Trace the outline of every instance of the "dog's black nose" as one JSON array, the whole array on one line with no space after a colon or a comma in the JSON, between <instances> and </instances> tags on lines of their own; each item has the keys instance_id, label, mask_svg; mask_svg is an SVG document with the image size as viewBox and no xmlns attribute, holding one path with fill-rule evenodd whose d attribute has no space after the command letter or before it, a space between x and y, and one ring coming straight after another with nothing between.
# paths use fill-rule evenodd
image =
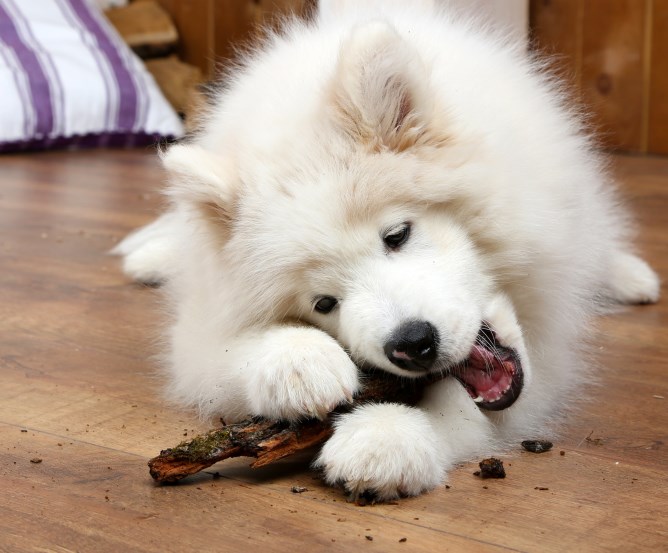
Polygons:
<instances>
[{"instance_id":1,"label":"dog's black nose","mask_svg":"<svg viewBox=\"0 0 668 553\"><path fill-rule=\"evenodd\" d=\"M392 335L385 345L384 350L389 360L398 367L409 370L427 370L432 366L436 358L439 338L436 328L426 321L410 321L401 325Z\"/></svg>"}]
</instances>

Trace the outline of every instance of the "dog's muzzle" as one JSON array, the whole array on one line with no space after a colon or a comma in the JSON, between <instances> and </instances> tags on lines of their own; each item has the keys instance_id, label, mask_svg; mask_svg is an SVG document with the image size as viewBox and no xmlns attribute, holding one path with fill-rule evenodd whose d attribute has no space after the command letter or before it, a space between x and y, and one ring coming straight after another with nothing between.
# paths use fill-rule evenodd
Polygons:
<instances>
[{"instance_id":1,"label":"dog's muzzle","mask_svg":"<svg viewBox=\"0 0 668 553\"><path fill-rule=\"evenodd\" d=\"M392 335L384 346L384 351L388 359L399 368L412 371L425 371L431 368L437 356L439 337L437 329L427 321L408 321L400 326Z\"/></svg>"},{"instance_id":2,"label":"dog's muzzle","mask_svg":"<svg viewBox=\"0 0 668 553\"><path fill-rule=\"evenodd\" d=\"M496 334L487 324L483 323L467 359L446 370L462 384L479 407L486 410L497 411L510 407L518 398L524 386L524 373L520 357L517 351L500 343ZM388 359L399 368L418 373L425 373L432 369L437 359L439 336L437 329L428 322L414 320L402 324L392 335L384 346L384 351Z\"/></svg>"}]
</instances>

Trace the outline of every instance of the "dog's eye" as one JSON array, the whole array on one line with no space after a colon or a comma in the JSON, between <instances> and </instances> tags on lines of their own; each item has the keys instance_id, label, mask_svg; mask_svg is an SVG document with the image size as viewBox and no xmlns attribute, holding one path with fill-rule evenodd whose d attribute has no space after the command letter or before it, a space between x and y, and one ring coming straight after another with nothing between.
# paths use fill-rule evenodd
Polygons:
<instances>
[{"instance_id":1,"label":"dog's eye","mask_svg":"<svg viewBox=\"0 0 668 553\"><path fill-rule=\"evenodd\" d=\"M406 242L409 237L411 228L410 223L403 223L402 225L390 229L383 237L384 242L389 249L396 250Z\"/></svg>"},{"instance_id":2,"label":"dog's eye","mask_svg":"<svg viewBox=\"0 0 668 553\"><path fill-rule=\"evenodd\" d=\"M320 313L326 314L332 311L336 306L338 302L336 298L329 296L323 296L318 299L314 305L314 309Z\"/></svg>"}]
</instances>

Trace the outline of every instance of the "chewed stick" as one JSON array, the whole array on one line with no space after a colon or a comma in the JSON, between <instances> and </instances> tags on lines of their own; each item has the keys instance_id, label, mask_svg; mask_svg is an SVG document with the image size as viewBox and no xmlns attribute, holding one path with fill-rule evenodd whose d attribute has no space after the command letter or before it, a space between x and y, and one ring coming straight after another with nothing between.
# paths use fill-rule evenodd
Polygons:
<instances>
[{"instance_id":1,"label":"chewed stick","mask_svg":"<svg viewBox=\"0 0 668 553\"><path fill-rule=\"evenodd\" d=\"M419 379L402 379L381 370L365 375L362 390L349 405L341 405L323 420L311 419L295 422L278 421L256 418L222 426L169 449L164 450L148 462L151 476L158 482L174 482L204 469L222 460L235 457L255 457L252 467L263 466L315 445L323 443L332 435L335 415L346 412L359 405L370 402L393 402L414 405L419 401L426 385L443 378L443 374L435 374Z\"/></svg>"}]
</instances>

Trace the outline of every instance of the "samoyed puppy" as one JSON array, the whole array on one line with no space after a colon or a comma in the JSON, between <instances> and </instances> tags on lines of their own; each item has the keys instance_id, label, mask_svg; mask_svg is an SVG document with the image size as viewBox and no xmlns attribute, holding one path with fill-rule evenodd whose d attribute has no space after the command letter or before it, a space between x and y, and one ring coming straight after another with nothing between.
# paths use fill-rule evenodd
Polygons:
<instances>
[{"instance_id":1,"label":"samoyed puppy","mask_svg":"<svg viewBox=\"0 0 668 553\"><path fill-rule=\"evenodd\" d=\"M254 52L219 91L197 134L161 154L169 179L170 209L160 219L127 238L117 249L128 275L142 282L164 282L173 314L167 333L166 365L171 396L206 417L222 417L227 423L256 415L289 420L324 416L340 403L350 401L363 384L358 368L380 369L412 380L436 371L448 376L430 387L416 408L393 403L367 404L337 418L334 433L314 461L330 483L341 483L352 496L368 493L381 500L424 492L441 484L452 465L529 437L544 436L555 413L577 395L587 374L582 351L593 317L604 302L639 303L658 300L659 280L647 264L631 252L629 224L601 160L553 79L544 76L523 45L514 45L451 17L429 2L323 0L313 22L292 21Z\"/></svg>"}]
</instances>

